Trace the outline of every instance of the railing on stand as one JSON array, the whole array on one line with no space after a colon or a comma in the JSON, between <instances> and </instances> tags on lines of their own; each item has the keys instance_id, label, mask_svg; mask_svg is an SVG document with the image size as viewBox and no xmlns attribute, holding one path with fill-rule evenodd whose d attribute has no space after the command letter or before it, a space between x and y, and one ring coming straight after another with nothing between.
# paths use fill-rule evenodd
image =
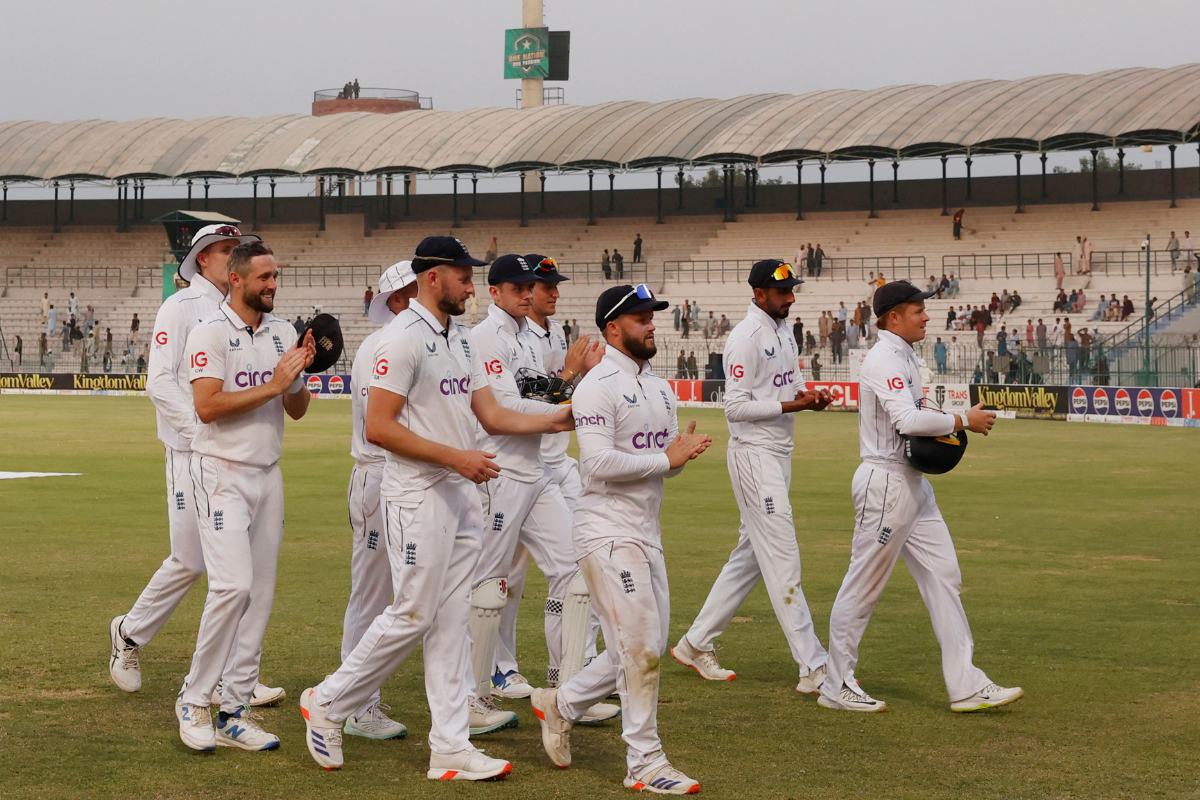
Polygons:
<instances>
[{"instance_id":1,"label":"railing on stand","mask_svg":"<svg viewBox=\"0 0 1200 800\"><path fill-rule=\"evenodd\" d=\"M576 283L593 284L609 284L628 283L632 284L648 282L649 269L646 262L624 262L620 276L617 275L615 268L610 263L607 275L601 262L566 262L556 261L559 272Z\"/></svg>"},{"instance_id":2,"label":"railing on stand","mask_svg":"<svg viewBox=\"0 0 1200 800\"><path fill-rule=\"evenodd\" d=\"M6 285L10 287L23 288L75 288L79 287L98 288L112 288L121 286L123 268L114 266L18 266L6 268Z\"/></svg>"},{"instance_id":3,"label":"railing on stand","mask_svg":"<svg viewBox=\"0 0 1200 800\"><path fill-rule=\"evenodd\" d=\"M942 256L942 271L960 278L1026 278L1055 277L1055 257L1061 255L1067 277L1078 273L1078 265L1073 265L1070 252L1058 253L1041 253L982 253L947 255ZM1146 254L1144 250L1124 251L1093 251L1090 264L1090 274L1109 276L1145 276ZM1153 275L1167 275L1182 269L1182 257L1173 265L1168 253L1161 251L1151 251L1151 271Z\"/></svg>"},{"instance_id":4,"label":"railing on stand","mask_svg":"<svg viewBox=\"0 0 1200 800\"><path fill-rule=\"evenodd\" d=\"M824 258L818 272L810 276L806 265L792 265L803 279L857 280L867 281L869 273L890 273L889 279L921 277L925 274L925 256L879 256L846 258L830 257ZM664 281L707 283L741 282L745 280L751 267L760 259L737 259L733 260L677 260L664 262Z\"/></svg>"},{"instance_id":5,"label":"railing on stand","mask_svg":"<svg viewBox=\"0 0 1200 800\"><path fill-rule=\"evenodd\" d=\"M280 266L278 283L285 286L298 287L367 287L376 288L383 268L379 265L306 265L286 264Z\"/></svg>"}]
</instances>

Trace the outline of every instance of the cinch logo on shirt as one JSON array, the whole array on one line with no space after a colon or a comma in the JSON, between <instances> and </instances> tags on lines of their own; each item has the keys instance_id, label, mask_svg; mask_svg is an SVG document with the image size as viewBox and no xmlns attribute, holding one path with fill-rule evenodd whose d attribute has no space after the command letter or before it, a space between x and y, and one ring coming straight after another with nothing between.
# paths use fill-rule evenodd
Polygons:
<instances>
[{"instance_id":1,"label":"cinch logo on shirt","mask_svg":"<svg viewBox=\"0 0 1200 800\"><path fill-rule=\"evenodd\" d=\"M273 374L273 371L256 371L251 369L249 364L246 371L239 372L235 376L235 385L241 388L253 387L269 382Z\"/></svg>"},{"instance_id":2,"label":"cinch logo on shirt","mask_svg":"<svg viewBox=\"0 0 1200 800\"><path fill-rule=\"evenodd\" d=\"M191 357L191 364L192 368L201 368L207 366L208 360L205 352L202 351L195 354Z\"/></svg>"},{"instance_id":3,"label":"cinch logo on shirt","mask_svg":"<svg viewBox=\"0 0 1200 800\"><path fill-rule=\"evenodd\" d=\"M636 432L632 438L632 446L636 449L663 448L669 435L669 431L666 429L658 432Z\"/></svg>"},{"instance_id":4,"label":"cinch logo on shirt","mask_svg":"<svg viewBox=\"0 0 1200 800\"><path fill-rule=\"evenodd\" d=\"M164 331L159 331L155 337L155 341L160 345L166 345L168 341L168 334Z\"/></svg>"},{"instance_id":5,"label":"cinch logo on shirt","mask_svg":"<svg viewBox=\"0 0 1200 800\"><path fill-rule=\"evenodd\" d=\"M744 370L743 366L739 365L735 365L731 367L729 374L732 378L739 379L744 377Z\"/></svg>"},{"instance_id":6,"label":"cinch logo on shirt","mask_svg":"<svg viewBox=\"0 0 1200 800\"><path fill-rule=\"evenodd\" d=\"M782 387L787 385L792 381L795 373L792 369L784 373L776 374L773 378L773 385L776 387Z\"/></svg>"},{"instance_id":7,"label":"cinch logo on shirt","mask_svg":"<svg viewBox=\"0 0 1200 800\"><path fill-rule=\"evenodd\" d=\"M444 379L440 382L440 390L444 395L449 396L468 393L470 386L470 376L465 376L459 380L451 376Z\"/></svg>"},{"instance_id":8,"label":"cinch logo on shirt","mask_svg":"<svg viewBox=\"0 0 1200 800\"><path fill-rule=\"evenodd\" d=\"M489 361L486 365L486 370L489 375L498 375L502 373L502 363L497 359Z\"/></svg>"},{"instance_id":9,"label":"cinch logo on shirt","mask_svg":"<svg viewBox=\"0 0 1200 800\"><path fill-rule=\"evenodd\" d=\"M606 425L606 418L602 415L594 415L590 416L586 415L575 415L575 423L577 427L580 427L592 425Z\"/></svg>"}]
</instances>

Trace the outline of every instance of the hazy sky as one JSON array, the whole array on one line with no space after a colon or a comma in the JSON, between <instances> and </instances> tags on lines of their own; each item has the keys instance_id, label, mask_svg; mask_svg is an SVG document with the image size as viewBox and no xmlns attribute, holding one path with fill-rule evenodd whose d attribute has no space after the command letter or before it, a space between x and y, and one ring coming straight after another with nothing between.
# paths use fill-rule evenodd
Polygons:
<instances>
[{"instance_id":1,"label":"hazy sky","mask_svg":"<svg viewBox=\"0 0 1200 800\"><path fill-rule=\"evenodd\" d=\"M434 2L313 2L309 0L209 0L200 3L171 0L13 0L3 9L4 47L0 49L0 118L60 121L82 118L125 120L146 117L259 116L309 112L313 89L336 87L356 77L364 87L408 88L432 97L436 109L455 110L488 105L512 107L518 82L502 79L503 30L521 25L521 0L438 0ZM1101 0L1066 2L905 0L901 2L716 0L545 0L546 26L572 32L571 81L564 84L568 103L588 104L621 99L658 100L695 96L722 98L757 92L799 93L816 90L1097 71L1125 67L1166 67L1200 60L1200 3L1186 0L1132 3Z\"/></svg>"}]
</instances>

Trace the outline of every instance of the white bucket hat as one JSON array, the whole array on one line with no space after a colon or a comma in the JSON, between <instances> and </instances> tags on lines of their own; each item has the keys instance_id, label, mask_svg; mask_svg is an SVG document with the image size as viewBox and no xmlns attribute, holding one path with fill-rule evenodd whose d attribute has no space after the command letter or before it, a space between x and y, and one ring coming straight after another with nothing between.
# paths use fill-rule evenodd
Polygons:
<instances>
[{"instance_id":1,"label":"white bucket hat","mask_svg":"<svg viewBox=\"0 0 1200 800\"><path fill-rule=\"evenodd\" d=\"M369 309L369 319L373 322L381 325L391 321L396 316L387 306L388 298L397 291L415 282L416 278L411 265L411 261L407 260L396 263L383 272L379 279L378 292L372 300Z\"/></svg>"},{"instance_id":2,"label":"white bucket hat","mask_svg":"<svg viewBox=\"0 0 1200 800\"><path fill-rule=\"evenodd\" d=\"M190 282L200 270L196 262L196 256L207 247L213 243L229 239L236 239L239 244L256 241L261 241L261 237L253 234L242 234L236 226L223 223L217 223L204 226L197 231L193 237L190 250L179 266L178 273L183 279Z\"/></svg>"}]
</instances>

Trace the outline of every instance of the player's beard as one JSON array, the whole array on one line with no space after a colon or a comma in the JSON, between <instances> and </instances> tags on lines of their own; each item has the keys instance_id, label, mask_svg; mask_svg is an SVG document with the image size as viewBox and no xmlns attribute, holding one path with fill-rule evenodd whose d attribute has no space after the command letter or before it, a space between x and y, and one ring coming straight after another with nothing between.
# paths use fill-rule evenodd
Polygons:
<instances>
[{"instance_id":1,"label":"player's beard","mask_svg":"<svg viewBox=\"0 0 1200 800\"><path fill-rule=\"evenodd\" d=\"M657 348L652 339L648 343L644 340L635 339L623 333L622 340L622 346L630 355L639 360L648 361L652 359L657 353Z\"/></svg>"},{"instance_id":2,"label":"player's beard","mask_svg":"<svg viewBox=\"0 0 1200 800\"><path fill-rule=\"evenodd\" d=\"M451 299L449 287L446 286L437 301L437 306L440 312L455 316L460 316L465 312L466 296L457 300Z\"/></svg>"},{"instance_id":3,"label":"player's beard","mask_svg":"<svg viewBox=\"0 0 1200 800\"><path fill-rule=\"evenodd\" d=\"M243 293L242 299L245 305L250 308L261 313L269 313L273 311L273 299L274 295L265 292L257 294Z\"/></svg>"}]
</instances>

